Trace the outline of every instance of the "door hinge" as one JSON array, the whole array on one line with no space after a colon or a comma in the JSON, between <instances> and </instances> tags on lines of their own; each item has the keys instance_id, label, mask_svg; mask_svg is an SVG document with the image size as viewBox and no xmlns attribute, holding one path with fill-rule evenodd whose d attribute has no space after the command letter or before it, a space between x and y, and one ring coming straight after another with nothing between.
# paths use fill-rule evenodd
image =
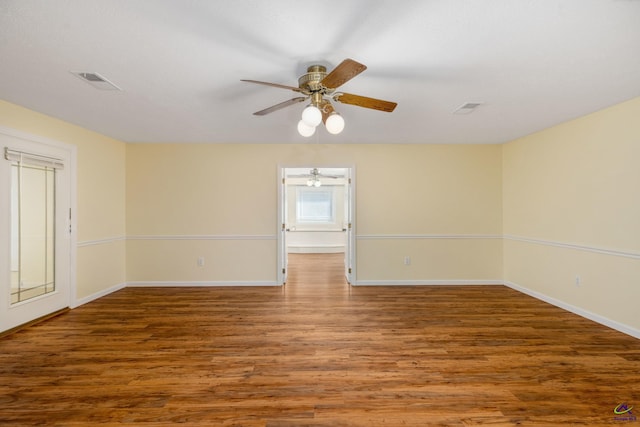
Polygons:
<instances>
[{"instance_id":1,"label":"door hinge","mask_svg":"<svg viewBox=\"0 0 640 427\"><path fill-rule=\"evenodd\" d=\"M348 273L351 274L352 273L352 269L350 268L348 268Z\"/></svg>"},{"instance_id":2,"label":"door hinge","mask_svg":"<svg viewBox=\"0 0 640 427\"><path fill-rule=\"evenodd\" d=\"M348 225L349 230L350 229L352 228L352 224L350 222Z\"/></svg>"},{"instance_id":3,"label":"door hinge","mask_svg":"<svg viewBox=\"0 0 640 427\"><path fill-rule=\"evenodd\" d=\"M285 268L282 269L282 274L285 274L286 272Z\"/></svg>"},{"instance_id":4,"label":"door hinge","mask_svg":"<svg viewBox=\"0 0 640 427\"><path fill-rule=\"evenodd\" d=\"M282 178L282 184L285 184L285 178Z\"/></svg>"},{"instance_id":5,"label":"door hinge","mask_svg":"<svg viewBox=\"0 0 640 427\"><path fill-rule=\"evenodd\" d=\"M352 182L351 178L349 178L348 181L349 184L353 183Z\"/></svg>"},{"instance_id":6,"label":"door hinge","mask_svg":"<svg viewBox=\"0 0 640 427\"><path fill-rule=\"evenodd\" d=\"M70 207L69 210L69 234L72 234L72 211Z\"/></svg>"}]
</instances>

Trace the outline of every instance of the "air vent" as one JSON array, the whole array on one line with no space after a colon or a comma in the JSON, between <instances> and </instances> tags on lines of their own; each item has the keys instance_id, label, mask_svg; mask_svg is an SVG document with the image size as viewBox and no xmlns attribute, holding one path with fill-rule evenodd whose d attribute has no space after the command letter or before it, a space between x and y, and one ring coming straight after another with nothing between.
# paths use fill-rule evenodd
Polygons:
<instances>
[{"instance_id":1,"label":"air vent","mask_svg":"<svg viewBox=\"0 0 640 427\"><path fill-rule=\"evenodd\" d=\"M101 90L121 90L120 88L99 74L94 72L76 72L72 71L71 73L88 83L94 87Z\"/></svg>"},{"instance_id":2,"label":"air vent","mask_svg":"<svg viewBox=\"0 0 640 427\"><path fill-rule=\"evenodd\" d=\"M467 102L455 110L454 109L453 114L469 114L472 112L481 105L484 104L481 102Z\"/></svg>"},{"instance_id":3,"label":"air vent","mask_svg":"<svg viewBox=\"0 0 640 427\"><path fill-rule=\"evenodd\" d=\"M105 80L97 74L95 73L81 73L78 75L86 80L93 82L105 82Z\"/></svg>"}]
</instances>

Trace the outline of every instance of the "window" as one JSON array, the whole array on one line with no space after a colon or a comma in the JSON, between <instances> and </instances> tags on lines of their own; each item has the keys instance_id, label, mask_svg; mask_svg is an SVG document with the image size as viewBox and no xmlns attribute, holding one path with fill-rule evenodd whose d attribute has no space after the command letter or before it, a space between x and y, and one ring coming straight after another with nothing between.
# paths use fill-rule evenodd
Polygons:
<instances>
[{"instance_id":1,"label":"window","mask_svg":"<svg viewBox=\"0 0 640 427\"><path fill-rule=\"evenodd\" d=\"M334 195L333 187L325 187L321 188L311 187L297 187L296 215L298 223L308 223L323 224L335 222Z\"/></svg>"}]
</instances>

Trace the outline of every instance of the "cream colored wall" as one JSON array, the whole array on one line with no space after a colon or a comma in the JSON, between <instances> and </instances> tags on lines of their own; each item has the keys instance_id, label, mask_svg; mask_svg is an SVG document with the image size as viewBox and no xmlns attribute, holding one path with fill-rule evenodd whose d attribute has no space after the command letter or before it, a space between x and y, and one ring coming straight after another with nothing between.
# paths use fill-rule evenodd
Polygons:
<instances>
[{"instance_id":1,"label":"cream colored wall","mask_svg":"<svg viewBox=\"0 0 640 427\"><path fill-rule=\"evenodd\" d=\"M636 99L503 145L353 145L309 144L292 145L170 144L127 144L0 100L0 125L78 146L78 263L77 299L87 299L129 282L222 283L272 283L276 280L277 166L356 166L357 280L362 283L487 282L504 278L509 285L632 333L640 332L640 322L635 303L640 297L640 200L638 196L640 145L640 97ZM404 256L411 256L411 266L403 265ZM197 266L197 257L205 257L204 267Z\"/></svg>"},{"instance_id":2,"label":"cream colored wall","mask_svg":"<svg viewBox=\"0 0 640 427\"><path fill-rule=\"evenodd\" d=\"M77 228L78 241L77 256L77 299L81 300L106 291L114 287L123 285L125 280L125 247L123 239L125 234L125 144L60 120L0 100L0 125L20 131L77 146Z\"/></svg>"},{"instance_id":3,"label":"cream colored wall","mask_svg":"<svg viewBox=\"0 0 640 427\"><path fill-rule=\"evenodd\" d=\"M640 155L640 97L509 143L503 146L504 260L504 278L511 284L619 328L631 328L640 331L640 317L637 305L640 295L640 170L638 163Z\"/></svg>"},{"instance_id":4,"label":"cream colored wall","mask_svg":"<svg viewBox=\"0 0 640 427\"><path fill-rule=\"evenodd\" d=\"M502 226L501 208L502 204L500 187L502 170L501 147L496 145L423 145L381 146L362 146L357 171L357 217L358 251L357 264L358 280L367 283L387 283L394 280L399 281L435 283L500 282L502 274L502 254L499 242ZM411 265L403 265L406 256L411 258Z\"/></svg>"},{"instance_id":5,"label":"cream colored wall","mask_svg":"<svg viewBox=\"0 0 640 427\"><path fill-rule=\"evenodd\" d=\"M357 280L370 281L381 278L388 282L398 281L463 280L500 281L502 271L502 247L495 242L501 231L501 146L381 145L337 145L312 143L296 145L173 144L132 144L127 147L127 212L128 282L151 284L161 281L207 282L220 283L230 280L237 282L267 284L276 282L278 166L356 166ZM412 264L406 267L393 252L394 246L412 244L403 254L412 257ZM217 264L215 254L225 254L224 262ZM432 263L433 253L447 262ZM197 261L200 256L205 257L205 266L198 266ZM464 257L451 250L451 246L463 251Z\"/></svg>"}]
</instances>

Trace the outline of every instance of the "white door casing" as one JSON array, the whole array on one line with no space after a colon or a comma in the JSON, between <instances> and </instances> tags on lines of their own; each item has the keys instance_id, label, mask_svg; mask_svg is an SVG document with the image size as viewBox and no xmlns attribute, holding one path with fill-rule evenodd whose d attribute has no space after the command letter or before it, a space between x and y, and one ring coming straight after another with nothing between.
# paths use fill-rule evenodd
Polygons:
<instances>
[{"instance_id":1,"label":"white door casing","mask_svg":"<svg viewBox=\"0 0 640 427\"><path fill-rule=\"evenodd\" d=\"M346 173L345 180L345 229L345 276L348 282L352 283L356 276L355 261L356 251L355 244L355 178L355 166L315 166L319 168L344 168ZM300 169L300 166L278 166L278 239L277 280L280 285L286 283L287 275L287 258L288 250L287 246L288 212L288 208L286 175L287 169ZM307 167L304 169L311 169L314 167Z\"/></svg>"}]
</instances>

